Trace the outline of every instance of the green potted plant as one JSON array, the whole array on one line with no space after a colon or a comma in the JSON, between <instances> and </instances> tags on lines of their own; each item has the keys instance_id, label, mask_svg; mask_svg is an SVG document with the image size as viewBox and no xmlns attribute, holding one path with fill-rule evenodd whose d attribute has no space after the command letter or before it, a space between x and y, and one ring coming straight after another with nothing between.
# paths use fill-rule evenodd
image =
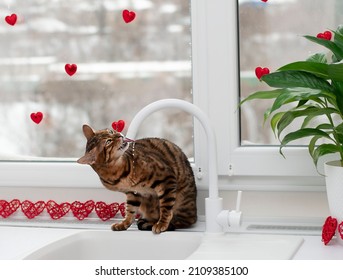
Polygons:
<instances>
[{"instance_id":1,"label":"green potted plant","mask_svg":"<svg viewBox=\"0 0 343 280\"><path fill-rule=\"evenodd\" d=\"M259 78L273 89L253 93L242 101L241 105L248 101L258 99L269 99L273 101L271 107L265 111L264 120L270 119L271 128L280 141L280 152L283 156L282 150L285 146L294 141L302 138L309 137L308 150L317 168L319 158L329 154L337 154L338 160L334 162L329 162L325 164L326 185L331 215L338 221L337 227L339 239L343 240L343 192L343 26L339 26L336 31L327 31L316 36L303 36L307 39L328 49L331 55L320 53L315 54L303 61L294 62L283 66L270 74L268 69L256 69ZM294 128L294 120L300 121L301 126ZM331 177L337 171L341 172L338 178ZM331 189L331 183L337 183L336 190ZM341 200L336 203L331 200L340 196ZM287 127L291 131L284 132ZM313 121L320 120L319 124Z\"/></svg>"}]
</instances>

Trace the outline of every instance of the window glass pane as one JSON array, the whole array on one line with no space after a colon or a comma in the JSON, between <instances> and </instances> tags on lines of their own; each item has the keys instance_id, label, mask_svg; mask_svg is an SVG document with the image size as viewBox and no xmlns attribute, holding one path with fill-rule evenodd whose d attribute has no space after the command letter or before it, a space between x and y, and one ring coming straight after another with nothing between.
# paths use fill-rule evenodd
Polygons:
<instances>
[{"instance_id":1,"label":"window glass pane","mask_svg":"<svg viewBox=\"0 0 343 280\"><path fill-rule=\"evenodd\" d=\"M112 122L122 119L126 122L126 130L135 114L146 105L156 100L167 98L179 98L192 102L191 87L191 44L189 2L184 0L118 0L114 1L104 0L33 0L19 1L9 0L1 3L0 46L0 78L1 82L0 97L0 160L31 159L49 157L58 157L65 158L78 157L84 153L85 141L81 128L85 122L97 129L111 127ZM164 137L173 141L183 148L188 156L193 156L192 118L186 114L176 110L167 110L156 113L144 122L140 135ZM122 12L126 9L131 12L126 19L133 21L125 23ZM72 64L77 66L76 72L70 76L74 70ZM44 115L40 122L41 116L36 112L40 112Z\"/></svg>"},{"instance_id":2,"label":"window glass pane","mask_svg":"<svg viewBox=\"0 0 343 280\"><path fill-rule=\"evenodd\" d=\"M240 71L241 99L256 91L270 88L256 78L254 71L256 67L268 67L271 71L275 71L281 66L290 62L304 60L312 54L320 52L328 52L325 48L310 42L301 36L310 35L314 36L327 30L336 30L337 26L343 23L343 0L270 0L266 2L259 0L239 0ZM259 100L245 103L241 110L241 145L271 145L279 143L272 132L268 120L263 126L263 113L272 103ZM305 139L295 144L304 144Z\"/></svg>"}]
</instances>

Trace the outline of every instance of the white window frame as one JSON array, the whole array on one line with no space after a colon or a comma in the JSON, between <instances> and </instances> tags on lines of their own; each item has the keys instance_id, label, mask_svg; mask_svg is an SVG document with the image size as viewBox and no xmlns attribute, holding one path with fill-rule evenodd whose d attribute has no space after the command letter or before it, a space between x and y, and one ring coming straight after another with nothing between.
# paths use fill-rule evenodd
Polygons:
<instances>
[{"instance_id":1,"label":"white window frame","mask_svg":"<svg viewBox=\"0 0 343 280\"><path fill-rule=\"evenodd\" d=\"M218 173L220 177L220 188L224 190L254 190L319 191L324 190L324 177L318 174L306 147L288 147L284 149L285 159L279 154L279 147L241 147L239 140L239 83L237 17L238 12L237 1L217 0L199 0L192 4L193 28L193 63L194 71L193 75L194 85L194 103L207 112L214 128L216 134L218 151ZM205 143L197 143L200 147L196 147L196 157L199 153L198 149L205 150ZM198 18L194 19L195 14Z\"/></svg>"},{"instance_id":2,"label":"white window frame","mask_svg":"<svg viewBox=\"0 0 343 280\"><path fill-rule=\"evenodd\" d=\"M193 91L194 104L198 106L209 116L216 135L218 160L218 170L220 189L225 190L301 190L323 190L323 177L317 174L306 148L285 148L286 161L279 153L278 147L241 147L239 141L239 116L238 99L239 81L237 19L237 2L233 0L192 0L191 7L192 37ZM25 187L34 187L103 188L96 174L91 167L77 164L75 159L63 161L53 159L47 162L0 162L0 187ZM197 182L200 189L207 189L207 173L206 138L203 134L202 128L195 122L194 138L195 142L195 173L201 177Z\"/></svg>"}]
</instances>

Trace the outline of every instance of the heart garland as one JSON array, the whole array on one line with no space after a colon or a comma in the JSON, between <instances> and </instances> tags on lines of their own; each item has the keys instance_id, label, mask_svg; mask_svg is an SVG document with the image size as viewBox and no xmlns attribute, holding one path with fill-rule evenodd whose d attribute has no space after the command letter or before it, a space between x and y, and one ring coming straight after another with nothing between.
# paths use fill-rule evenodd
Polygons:
<instances>
[{"instance_id":1,"label":"heart garland","mask_svg":"<svg viewBox=\"0 0 343 280\"><path fill-rule=\"evenodd\" d=\"M45 206L45 205L44 201L39 201L35 203L31 203L33 202L26 200L21 203L21 207L22 211L25 215L27 218L32 219L40 214L44 210Z\"/></svg>"},{"instance_id":2,"label":"heart garland","mask_svg":"<svg viewBox=\"0 0 343 280\"><path fill-rule=\"evenodd\" d=\"M339 234L341 239L343 239L343 221L338 225L338 229L337 227L338 231Z\"/></svg>"},{"instance_id":3,"label":"heart garland","mask_svg":"<svg viewBox=\"0 0 343 280\"><path fill-rule=\"evenodd\" d=\"M35 113L31 113L30 118L31 116L31 120L37 124L38 124L42 121L43 117L43 113L41 112L37 112Z\"/></svg>"},{"instance_id":4,"label":"heart garland","mask_svg":"<svg viewBox=\"0 0 343 280\"><path fill-rule=\"evenodd\" d=\"M65 64L65 69L66 73L70 76L72 76L76 73L77 69L77 65L75 64Z\"/></svg>"},{"instance_id":5,"label":"heart garland","mask_svg":"<svg viewBox=\"0 0 343 280\"><path fill-rule=\"evenodd\" d=\"M129 23L133 21L135 19L136 15L137 14L133 11L125 10L123 10L122 14L123 20L126 22L124 23Z\"/></svg>"},{"instance_id":6,"label":"heart garland","mask_svg":"<svg viewBox=\"0 0 343 280\"><path fill-rule=\"evenodd\" d=\"M46 204L46 208L48 213L52 219L59 219L64 216L70 211L71 207L71 205L67 202L59 204L52 200L49 200Z\"/></svg>"},{"instance_id":7,"label":"heart garland","mask_svg":"<svg viewBox=\"0 0 343 280\"><path fill-rule=\"evenodd\" d=\"M112 127L115 131L119 132L122 132L125 126L125 121L123 120L117 120L119 121L115 121L112 123Z\"/></svg>"},{"instance_id":8,"label":"heart garland","mask_svg":"<svg viewBox=\"0 0 343 280\"><path fill-rule=\"evenodd\" d=\"M71 211L72 211L74 216L79 220L82 220L89 216L89 215L93 210L95 205L94 201L90 200L86 201L88 202L83 203L79 201L76 201L71 204Z\"/></svg>"},{"instance_id":9,"label":"heart garland","mask_svg":"<svg viewBox=\"0 0 343 280\"><path fill-rule=\"evenodd\" d=\"M17 199L13 199L12 201L8 202L4 200L0 200L0 216L4 217L2 218L6 218L8 217L12 214L18 209L20 205L20 201Z\"/></svg>"},{"instance_id":10,"label":"heart garland","mask_svg":"<svg viewBox=\"0 0 343 280\"><path fill-rule=\"evenodd\" d=\"M124 203L123 203L119 206L119 210L123 218L124 217L126 216L126 207Z\"/></svg>"},{"instance_id":11,"label":"heart garland","mask_svg":"<svg viewBox=\"0 0 343 280\"><path fill-rule=\"evenodd\" d=\"M16 14L13 14L9 15L5 17L5 21L10 25L14 26L16 24L17 20L17 16Z\"/></svg>"},{"instance_id":12,"label":"heart garland","mask_svg":"<svg viewBox=\"0 0 343 280\"><path fill-rule=\"evenodd\" d=\"M93 200L89 200L84 203L77 201L72 202L74 203L64 202L59 204L53 200L50 200L45 203L44 201L39 201L35 203L28 200L21 202L17 199L13 199L12 201L0 200L0 217L7 218L17 211L20 206L24 214L28 219L32 219L39 215L46 209L48 214L53 220L57 220L63 217L72 210L73 216L79 220L82 220L89 216L89 215L94 209L98 217L103 221L105 221L115 217L119 211L124 218L125 216L125 203L120 204L116 202L110 204L100 201L95 203Z\"/></svg>"},{"instance_id":13,"label":"heart garland","mask_svg":"<svg viewBox=\"0 0 343 280\"><path fill-rule=\"evenodd\" d=\"M104 202L100 201L95 204L95 211L100 219L104 221L108 220L114 217L117 213L119 209L119 204L115 202L109 205Z\"/></svg>"}]
</instances>

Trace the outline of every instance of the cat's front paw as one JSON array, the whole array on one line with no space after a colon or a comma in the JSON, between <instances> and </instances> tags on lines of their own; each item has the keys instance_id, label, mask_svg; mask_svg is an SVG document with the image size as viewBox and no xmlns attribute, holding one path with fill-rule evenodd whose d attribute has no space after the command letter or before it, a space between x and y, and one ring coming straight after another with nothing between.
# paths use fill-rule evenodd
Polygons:
<instances>
[{"instance_id":1,"label":"cat's front paw","mask_svg":"<svg viewBox=\"0 0 343 280\"><path fill-rule=\"evenodd\" d=\"M125 224L127 223L122 222L121 223L117 223L113 224L112 225L111 227L112 231L120 231L127 230L130 225Z\"/></svg>"},{"instance_id":2,"label":"cat's front paw","mask_svg":"<svg viewBox=\"0 0 343 280\"><path fill-rule=\"evenodd\" d=\"M158 234L162 232L164 232L168 230L169 224L165 223L157 222L159 223L154 224L152 228L152 232L156 234Z\"/></svg>"}]
</instances>

